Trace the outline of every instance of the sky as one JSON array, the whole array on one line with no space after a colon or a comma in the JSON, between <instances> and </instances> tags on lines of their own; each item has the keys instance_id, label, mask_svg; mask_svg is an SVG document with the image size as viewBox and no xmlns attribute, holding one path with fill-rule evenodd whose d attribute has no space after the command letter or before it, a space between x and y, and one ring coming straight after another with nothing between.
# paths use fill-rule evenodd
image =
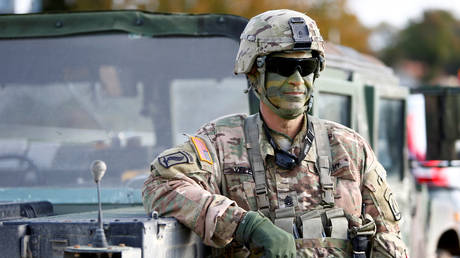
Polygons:
<instances>
[{"instance_id":1,"label":"sky","mask_svg":"<svg viewBox=\"0 0 460 258\"><path fill-rule=\"evenodd\" d=\"M422 17L424 10L433 8L450 10L454 14L457 19L460 19L460 0L348 0L348 6L353 13L357 15L363 24L369 27L372 27L384 21L399 28L402 28L406 26L410 20L416 19Z\"/></svg>"}]
</instances>

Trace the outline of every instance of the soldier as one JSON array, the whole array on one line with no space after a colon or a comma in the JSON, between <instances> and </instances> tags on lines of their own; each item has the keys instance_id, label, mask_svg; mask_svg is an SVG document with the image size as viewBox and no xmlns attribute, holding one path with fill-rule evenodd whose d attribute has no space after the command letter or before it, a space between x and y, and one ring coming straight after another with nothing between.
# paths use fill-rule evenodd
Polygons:
<instances>
[{"instance_id":1,"label":"soldier","mask_svg":"<svg viewBox=\"0 0 460 258\"><path fill-rule=\"evenodd\" d=\"M386 182L386 172L378 162L368 143L354 131L337 123L318 119L306 114L311 105L314 82L325 66L323 41L315 21L304 14L289 10L274 10L257 15L250 20L241 36L241 44L236 58L235 73L246 73L251 87L260 99L260 112L251 116L240 114L225 116L203 126L183 144L162 153L152 163L150 177L146 180L143 192L144 205L147 212L156 211L162 216L174 217L199 235L206 245L213 246L212 256L246 257L251 253L261 252L268 257L407 257L407 250L401 238L398 225L401 215L392 193Z\"/></svg>"}]
</instances>

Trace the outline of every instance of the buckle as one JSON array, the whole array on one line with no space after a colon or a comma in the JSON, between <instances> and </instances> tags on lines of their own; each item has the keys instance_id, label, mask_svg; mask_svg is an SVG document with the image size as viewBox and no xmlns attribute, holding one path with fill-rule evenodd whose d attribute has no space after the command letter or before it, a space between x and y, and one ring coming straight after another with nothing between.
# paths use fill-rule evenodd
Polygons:
<instances>
[{"instance_id":1,"label":"buckle","mask_svg":"<svg viewBox=\"0 0 460 258\"><path fill-rule=\"evenodd\" d=\"M321 206L322 204L323 208L333 208L335 205L336 204L332 201L328 201L324 200L328 197L324 195L324 192L323 194L323 200L321 202Z\"/></svg>"},{"instance_id":2,"label":"buckle","mask_svg":"<svg viewBox=\"0 0 460 258\"><path fill-rule=\"evenodd\" d=\"M323 191L334 190L334 184L332 183L323 183L321 187Z\"/></svg>"},{"instance_id":3,"label":"buckle","mask_svg":"<svg viewBox=\"0 0 460 258\"><path fill-rule=\"evenodd\" d=\"M266 194L267 192L267 190L265 186L264 187L257 189L257 188L255 189L256 193L256 195Z\"/></svg>"}]
</instances>

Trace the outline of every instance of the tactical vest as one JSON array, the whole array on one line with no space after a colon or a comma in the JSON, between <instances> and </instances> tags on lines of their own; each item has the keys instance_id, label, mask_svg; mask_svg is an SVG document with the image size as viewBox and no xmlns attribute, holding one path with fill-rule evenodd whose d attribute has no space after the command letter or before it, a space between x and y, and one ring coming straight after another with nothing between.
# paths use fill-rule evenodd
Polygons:
<instances>
[{"instance_id":1,"label":"tactical vest","mask_svg":"<svg viewBox=\"0 0 460 258\"><path fill-rule=\"evenodd\" d=\"M373 220L369 215L363 216L363 226L349 230L348 221L343 209L334 206L334 179L331 175L331 165L332 161L331 152L328 135L323 121L308 115L307 134L304 144L307 145L316 144L317 156L316 167L318 172L322 194L321 209L316 209L296 214L295 207L278 208L270 213L264 164L260 151L259 140L259 131L257 122L259 113L245 118L244 129L246 141L246 146L254 178L256 199L258 210L271 219L273 223L287 232L293 234L297 244L298 254L309 256L315 252L310 250L318 250L322 248L335 249L334 256L355 257L365 257L363 250L358 250L353 242L358 239L358 235L367 238L375 234L375 224Z\"/></svg>"}]
</instances>

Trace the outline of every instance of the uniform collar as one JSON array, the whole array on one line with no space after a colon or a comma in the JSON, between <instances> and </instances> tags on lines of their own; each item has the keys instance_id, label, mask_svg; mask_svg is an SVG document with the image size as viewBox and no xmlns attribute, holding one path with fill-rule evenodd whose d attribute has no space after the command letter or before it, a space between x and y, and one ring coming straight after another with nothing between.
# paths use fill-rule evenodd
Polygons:
<instances>
[{"instance_id":1,"label":"uniform collar","mask_svg":"<svg viewBox=\"0 0 460 258\"><path fill-rule=\"evenodd\" d=\"M269 142L267 138L263 129L263 123L260 112L259 112L257 116L257 122L259 133L259 138L260 152L262 156L263 160L265 160L267 155L274 156L274 149ZM307 128L307 117L305 113L304 117L301 131L295 136L292 146L296 146L303 147L304 141L305 136L306 138ZM304 160L316 162L316 148L315 143L313 143Z\"/></svg>"},{"instance_id":2,"label":"uniform collar","mask_svg":"<svg viewBox=\"0 0 460 258\"><path fill-rule=\"evenodd\" d=\"M263 160L265 160L267 155L275 156L274 155L274 149L269 142L265 134L263 127L263 122L261 118L261 113L259 112L257 116L257 122L259 134L259 138L260 152L262 156Z\"/></svg>"}]
</instances>

